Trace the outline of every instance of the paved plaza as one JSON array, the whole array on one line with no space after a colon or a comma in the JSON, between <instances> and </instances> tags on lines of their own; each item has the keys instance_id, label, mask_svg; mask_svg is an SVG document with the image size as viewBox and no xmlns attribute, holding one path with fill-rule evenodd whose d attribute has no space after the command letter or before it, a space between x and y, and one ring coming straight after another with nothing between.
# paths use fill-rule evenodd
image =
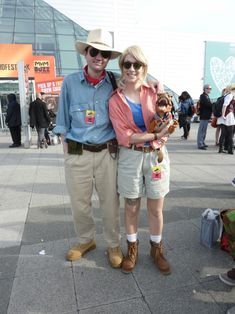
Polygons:
<instances>
[{"instance_id":1,"label":"paved plaza","mask_svg":"<svg viewBox=\"0 0 235 314\"><path fill-rule=\"evenodd\" d=\"M214 208L218 209L235 208L235 189L230 183L235 174L235 155L217 154L218 149L214 144L215 130L209 126L207 141L209 148L205 151L197 150L196 145L197 123L193 123L190 138L186 141L180 140L181 130L177 130L170 139L167 145L171 161L171 189L165 200L164 219L164 232L163 237L167 257L172 266L172 274L164 277L154 266L149 256L150 250L146 208L146 200L142 199L139 227L139 260L133 274L125 275L118 269L113 269L109 266L102 231L102 218L95 190L93 196L93 206L97 230L97 248L78 261L73 263L65 261L65 255L71 245L77 242L64 177L62 145L58 145L39 150L36 146L36 137L33 133L33 144L30 149L20 148L9 148L11 141L9 133L0 133L0 314L94 314L98 313L117 314L146 314L150 313L167 314L209 313L220 314L235 306L235 288L227 286L218 279L218 274L227 270L233 266L233 260L228 254L220 250L219 245L211 249L202 246L199 242L201 214L206 208ZM123 200L120 208L122 240L121 245L124 253L126 248L123 218Z\"/></svg>"}]
</instances>

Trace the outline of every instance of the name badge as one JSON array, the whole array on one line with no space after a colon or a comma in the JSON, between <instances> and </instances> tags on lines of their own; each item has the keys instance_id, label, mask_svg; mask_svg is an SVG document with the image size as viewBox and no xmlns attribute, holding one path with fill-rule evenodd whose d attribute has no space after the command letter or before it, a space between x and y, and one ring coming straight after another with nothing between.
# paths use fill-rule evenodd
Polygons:
<instances>
[{"instance_id":1,"label":"name badge","mask_svg":"<svg viewBox=\"0 0 235 314\"><path fill-rule=\"evenodd\" d=\"M153 181L160 180L161 178L161 166L153 166L152 169L152 179Z\"/></svg>"},{"instance_id":2,"label":"name badge","mask_svg":"<svg viewBox=\"0 0 235 314\"><path fill-rule=\"evenodd\" d=\"M85 123L90 124L94 124L95 120L95 116L96 112L93 110L86 110L85 117Z\"/></svg>"}]
</instances>

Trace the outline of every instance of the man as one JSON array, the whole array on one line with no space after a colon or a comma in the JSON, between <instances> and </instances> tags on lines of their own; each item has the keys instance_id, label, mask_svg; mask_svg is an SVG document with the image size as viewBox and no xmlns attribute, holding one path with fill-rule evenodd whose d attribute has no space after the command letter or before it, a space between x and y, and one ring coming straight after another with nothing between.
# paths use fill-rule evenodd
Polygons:
<instances>
[{"instance_id":1,"label":"man","mask_svg":"<svg viewBox=\"0 0 235 314\"><path fill-rule=\"evenodd\" d=\"M50 121L50 117L49 117L46 103L43 101L45 93L41 92L36 94L36 100L30 103L29 110L30 122L30 126L34 128L35 125L38 136L37 145L38 148L43 148L43 147L47 148L47 143L45 137L45 130L49 125Z\"/></svg>"},{"instance_id":2,"label":"man","mask_svg":"<svg viewBox=\"0 0 235 314\"><path fill-rule=\"evenodd\" d=\"M7 96L8 102L8 106L7 108L5 121L9 128L11 135L13 143L8 147L12 148L19 147L21 146L21 114L20 105L16 100L16 95L14 94L8 94Z\"/></svg>"},{"instance_id":3,"label":"man","mask_svg":"<svg viewBox=\"0 0 235 314\"><path fill-rule=\"evenodd\" d=\"M68 75L64 80L60 96L58 111L54 133L61 133L65 158L65 177L71 204L75 227L80 243L70 249L66 257L69 261L79 260L88 251L96 248L95 235L95 223L92 215L91 200L94 181L102 211L104 230L104 235L108 248L108 258L111 266L118 269L121 265L123 256L120 248L119 219L119 201L116 189L116 172L117 162L109 150L115 145L115 134L108 115L108 100L113 90L111 81L105 69L110 59L114 59L121 54L112 48L112 37L110 33L101 29L89 31L87 42L77 42L76 47L79 53L85 56L87 64L82 71Z\"/></svg>"},{"instance_id":4,"label":"man","mask_svg":"<svg viewBox=\"0 0 235 314\"><path fill-rule=\"evenodd\" d=\"M198 130L197 139L197 145L198 149L205 150L209 147L205 144L205 140L207 131L208 123L211 117L212 113L212 104L210 100L209 95L211 91L211 87L209 84L205 84L203 90L203 94L200 95L200 101L199 99L200 105L200 122Z\"/></svg>"}]
</instances>

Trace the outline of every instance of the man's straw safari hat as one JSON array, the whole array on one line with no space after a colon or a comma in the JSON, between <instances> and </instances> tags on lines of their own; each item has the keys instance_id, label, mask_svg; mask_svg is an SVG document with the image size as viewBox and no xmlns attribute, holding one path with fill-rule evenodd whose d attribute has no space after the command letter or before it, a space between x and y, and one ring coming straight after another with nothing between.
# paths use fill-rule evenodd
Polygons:
<instances>
[{"instance_id":1,"label":"man's straw safari hat","mask_svg":"<svg viewBox=\"0 0 235 314\"><path fill-rule=\"evenodd\" d=\"M83 55L85 55L85 51L87 47L91 46L99 50L107 51L111 51L112 53L110 59L114 59L118 57L121 53L121 52L114 50L113 45L113 39L111 33L105 30L101 29L94 29L96 30L91 30L88 35L87 40L86 42L78 41L76 43L76 47L79 53Z\"/></svg>"}]
</instances>

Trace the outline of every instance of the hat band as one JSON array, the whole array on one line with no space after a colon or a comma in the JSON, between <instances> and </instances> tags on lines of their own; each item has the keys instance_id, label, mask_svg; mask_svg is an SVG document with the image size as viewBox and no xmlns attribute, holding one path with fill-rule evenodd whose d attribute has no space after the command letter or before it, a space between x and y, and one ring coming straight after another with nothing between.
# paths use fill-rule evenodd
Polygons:
<instances>
[{"instance_id":1,"label":"hat band","mask_svg":"<svg viewBox=\"0 0 235 314\"><path fill-rule=\"evenodd\" d=\"M104 43L100 42L91 42L88 44L97 44L105 46L111 49L112 49L110 46Z\"/></svg>"}]
</instances>

